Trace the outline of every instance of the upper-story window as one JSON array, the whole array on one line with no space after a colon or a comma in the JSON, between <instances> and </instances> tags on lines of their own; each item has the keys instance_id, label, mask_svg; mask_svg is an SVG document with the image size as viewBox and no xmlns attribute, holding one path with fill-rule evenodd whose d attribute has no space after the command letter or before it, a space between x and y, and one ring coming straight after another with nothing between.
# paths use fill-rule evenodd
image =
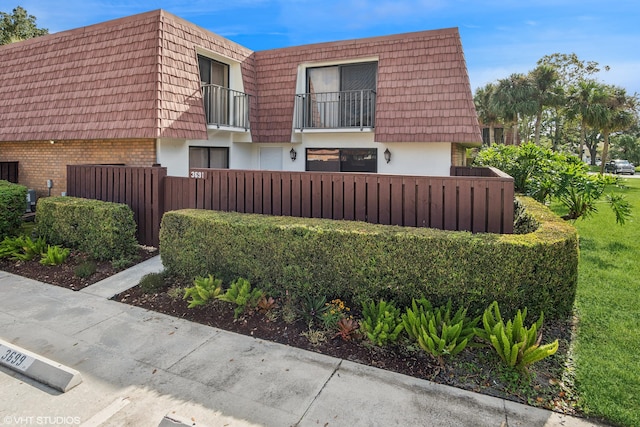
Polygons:
<instances>
[{"instance_id":1,"label":"upper-story window","mask_svg":"<svg viewBox=\"0 0 640 427\"><path fill-rule=\"evenodd\" d=\"M242 92L230 89L229 77L230 73L229 65L212 59L202 55L198 55L198 61L202 86L204 104L207 124L219 127L224 126L248 129L249 125L249 102L248 95Z\"/></svg>"},{"instance_id":2,"label":"upper-story window","mask_svg":"<svg viewBox=\"0 0 640 427\"><path fill-rule=\"evenodd\" d=\"M202 84L205 85L212 84L227 88L229 87L229 67L228 65L200 55L198 55L198 59L200 71L200 76Z\"/></svg>"},{"instance_id":3,"label":"upper-story window","mask_svg":"<svg viewBox=\"0 0 640 427\"><path fill-rule=\"evenodd\" d=\"M298 119L296 128L333 128L374 127L375 111L375 101L377 77L377 63L372 61L367 63L348 64L311 68L307 68L306 83L306 93L297 95Z\"/></svg>"}]
</instances>

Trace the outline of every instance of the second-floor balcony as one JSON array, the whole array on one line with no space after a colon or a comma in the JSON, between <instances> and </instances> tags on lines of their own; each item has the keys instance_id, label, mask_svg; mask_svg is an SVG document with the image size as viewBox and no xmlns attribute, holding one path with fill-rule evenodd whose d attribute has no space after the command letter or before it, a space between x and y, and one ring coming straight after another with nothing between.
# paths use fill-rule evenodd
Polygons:
<instances>
[{"instance_id":1,"label":"second-floor balcony","mask_svg":"<svg viewBox=\"0 0 640 427\"><path fill-rule=\"evenodd\" d=\"M239 129L249 130L249 95L245 93L217 85L211 84L202 85L202 90L207 126L241 128Z\"/></svg>"},{"instance_id":2,"label":"second-floor balcony","mask_svg":"<svg viewBox=\"0 0 640 427\"><path fill-rule=\"evenodd\" d=\"M297 94L295 100L295 120L294 127L299 130L310 129L370 129L375 127L375 117L376 95L375 90L356 90L349 91Z\"/></svg>"}]
</instances>

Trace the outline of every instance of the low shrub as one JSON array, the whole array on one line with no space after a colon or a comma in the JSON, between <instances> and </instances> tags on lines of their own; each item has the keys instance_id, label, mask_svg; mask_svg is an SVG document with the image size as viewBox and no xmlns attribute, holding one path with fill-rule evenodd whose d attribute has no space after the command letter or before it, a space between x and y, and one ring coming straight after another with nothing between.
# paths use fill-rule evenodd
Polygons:
<instances>
[{"instance_id":1,"label":"low shrub","mask_svg":"<svg viewBox=\"0 0 640 427\"><path fill-rule=\"evenodd\" d=\"M137 251L137 242L135 236L136 226L131 209L127 205L72 197L48 197L39 200L36 209L36 233L53 244L60 244L80 250L97 260L114 260L131 258Z\"/></svg>"},{"instance_id":2,"label":"low shrub","mask_svg":"<svg viewBox=\"0 0 640 427\"><path fill-rule=\"evenodd\" d=\"M14 236L18 231L22 222L22 218L26 210L26 203L27 187L2 180L0 180L0 240L7 236Z\"/></svg>"},{"instance_id":3,"label":"low shrub","mask_svg":"<svg viewBox=\"0 0 640 427\"><path fill-rule=\"evenodd\" d=\"M365 301L394 300L398 306L409 306L413 298L427 297L435 305L444 305L450 298L456 307L469 307L470 314L479 314L495 299L507 314L514 314L518 308L526 306L535 314L545 311L551 318L568 316L572 311L577 281L578 248L576 232L572 225L563 221L542 205L529 198L520 198L527 210L541 225L535 232L519 235L477 234L430 229L379 225L360 222L284 217L199 210L170 211L164 215L160 233L160 251L163 264L169 273L190 280L207 272L213 272L226 283L243 276L273 297L283 297L287 291L290 295L335 296L360 305Z\"/></svg>"},{"instance_id":4,"label":"low shrub","mask_svg":"<svg viewBox=\"0 0 640 427\"><path fill-rule=\"evenodd\" d=\"M74 275L80 278L85 279L89 277L94 274L97 270L97 265L95 261L91 260L85 260L75 267L74 271Z\"/></svg>"},{"instance_id":5,"label":"low shrub","mask_svg":"<svg viewBox=\"0 0 640 427\"><path fill-rule=\"evenodd\" d=\"M165 276L162 272L153 272L145 275L141 278L138 284L143 292L147 294L155 293L161 290L166 287Z\"/></svg>"}]
</instances>

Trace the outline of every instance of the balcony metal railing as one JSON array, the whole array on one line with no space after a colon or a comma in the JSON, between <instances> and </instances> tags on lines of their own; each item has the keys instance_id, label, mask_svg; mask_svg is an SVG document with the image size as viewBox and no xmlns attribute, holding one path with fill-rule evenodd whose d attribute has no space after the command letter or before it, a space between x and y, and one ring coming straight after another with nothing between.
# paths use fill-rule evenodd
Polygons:
<instances>
[{"instance_id":1,"label":"balcony metal railing","mask_svg":"<svg viewBox=\"0 0 640 427\"><path fill-rule=\"evenodd\" d=\"M296 106L295 129L328 129L351 128L373 128L375 124L375 116L376 94L375 90L361 90L357 91L349 91L318 93L311 93L297 94L295 100Z\"/></svg>"},{"instance_id":2,"label":"balcony metal railing","mask_svg":"<svg viewBox=\"0 0 640 427\"><path fill-rule=\"evenodd\" d=\"M202 90L206 119L208 125L236 127L237 128L249 129L249 96L248 94L213 84L202 85Z\"/></svg>"}]
</instances>

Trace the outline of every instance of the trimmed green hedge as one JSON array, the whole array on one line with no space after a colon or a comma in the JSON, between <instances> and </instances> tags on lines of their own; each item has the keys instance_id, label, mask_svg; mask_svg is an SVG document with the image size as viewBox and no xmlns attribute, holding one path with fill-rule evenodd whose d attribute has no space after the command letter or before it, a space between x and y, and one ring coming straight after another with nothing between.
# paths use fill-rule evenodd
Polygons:
<instances>
[{"instance_id":1,"label":"trimmed green hedge","mask_svg":"<svg viewBox=\"0 0 640 427\"><path fill-rule=\"evenodd\" d=\"M160 234L160 250L163 263L168 273L189 279L213 273L227 284L239 277L244 277L274 296L281 296L287 290L294 295L308 293L348 299L357 304L370 299L394 300L400 306L408 306L412 298L426 297L435 305L443 305L450 297L455 307L469 307L472 312L480 313L494 300L498 301L505 315L509 316L525 306L534 317L543 310L548 318L563 317L571 314L577 282L578 244L575 229L532 199L522 198L522 202L541 225L535 232L521 235L475 234L467 232L454 232L431 229L376 225L360 222L268 216L199 210L172 211L164 214Z\"/></svg>"},{"instance_id":2,"label":"trimmed green hedge","mask_svg":"<svg viewBox=\"0 0 640 427\"><path fill-rule=\"evenodd\" d=\"M48 197L39 199L36 209L36 231L39 236L45 237L48 243L62 245L80 250L90 255L97 260L115 260L129 258L137 252L137 241L135 237L136 226L132 211L127 205L72 197Z\"/></svg>"},{"instance_id":3,"label":"trimmed green hedge","mask_svg":"<svg viewBox=\"0 0 640 427\"><path fill-rule=\"evenodd\" d=\"M21 226L26 209L26 203L27 187L2 180L0 180L0 240L7 236L14 235Z\"/></svg>"}]
</instances>

